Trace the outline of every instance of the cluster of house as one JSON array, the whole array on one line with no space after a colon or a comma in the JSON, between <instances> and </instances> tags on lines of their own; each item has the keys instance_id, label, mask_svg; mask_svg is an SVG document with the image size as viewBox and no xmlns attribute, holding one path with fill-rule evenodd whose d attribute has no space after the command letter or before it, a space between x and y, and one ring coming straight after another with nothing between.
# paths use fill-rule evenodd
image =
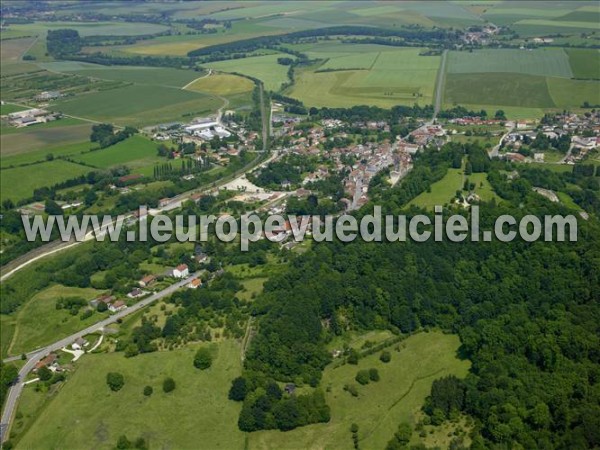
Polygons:
<instances>
[{"instance_id":1,"label":"cluster of house","mask_svg":"<svg viewBox=\"0 0 600 450\"><path fill-rule=\"evenodd\" d=\"M500 28L492 24L486 24L488 25L474 27L470 28L463 34L462 39L465 44L473 44L484 45L488 44L493 36L499 33Z\"/></svg>"},{"instance_id":2,"label":"cluster of house","mask_svg":"<svg viewBox=\"0 0 600 450\"><path fill-rule=\"evenodd\" d=\"M110 312L115 313L127 308L126 303L122 300L118 300L114 295L108 294L104 294L94 299L89 302L91 307L96 308L101 303L105 304Z\"/></svg>"},{"instance_id":3,"label":"cluster of house","mask_svg":"<svg viewBox=\"0 0 600 450\"><path fill-rule=\"evenodd\" d=\"M61 367L58 363L58 357L55 353L51 353L45 357L36 364L32 372L36 372L43 367L47 367L49 369L54 372L61 371Z\"/></svg>"},{"instance_id":4,"label":"cluster of house","mask_svg":"<svg viewBox=\"0 0 600 450\"><path fill-rule=\"evenodd\" d=\"M396 137L399 142L407 152L413 154L427 146L433 145L439 148L445 143L447 142L446 131L441 125L436 125L426 124L411 132L405 140L400 137ZM417 148L418 149L414 150L416 144ZM413 144L410 146L407 144Z\"/></svg>"},{"instance_id":5,"label":"cluster of house","mask_svg":"<svg viewBox=\"0 0 600 450\"><path fill-rule=\"evenodd\" d=\"M58 113L46 111L47 110L36 108L10 113L6 117L9 125L20 128L42 123L46 123L52 121L60 119L61 115Z\"/></svg>"},{"instance_id":6,"label":"cluster of house","mask_svg":"<svg viewBox=\"0 0 600 450\"><path fill-rule=\"evenodd\" d=\"M281 152L309 156L318 156L328 163L320 165L313 171L307 174L301 183L306 186L313 182L325 179L333 172L348 172L347 178L343 181L347 198L342 199L348 210L356 209L368 201L368 184L374 176L383 170L391 168L392 183L394 183L408 172L412 166L411 154L413 154L433 139L445 134L438 126L424 127L416 131L414 139L418 140L420 144L400 140L392 143L387 140L380 143L368 142L361 144L351 144L332 148L323 152L319 146L337 138L346 139L349 134L338 129L345 127L345 123L338 119L323 119L320 125L307 130L295 130L294 126L297 122L293 120L285 122L282 128L290 139L289 145ZM389 124L384 121L353 122L352 127L359 127L384 132L389 131ZM297 196L311 194L308 190L301 188L296 191ZM289 187L289 182L284 181L281 186L285 189ZM348 160L356 161L349 165Z\"/></svg>"},{"instance_id":7,"label":"cluster of house","mask_svg":"<svg viewBox=\"0 0 600 450\"><path fill-rule=\"evenodd\" d=\"M233 156L238 156L241 150L255 150L255 142L259 136L256 132L247 130L234 122L228 121L226 126L218 119L210 117L202 117L185 124L177 122L162 124L143 130L155 140L160 141L171 141L183 144L192 143L196 145L198 149L195 154L189 156L193 159L205 162L209 152L200 150L202 144L210 142L216 137L223 139L236 134L240 141L235 145L231 143L223 144L218 148L212 148L210 152L210 159L218 164L227 165ZM171 154L174 160L185 156L180 151L175 151Z\"/></svg>"},{"instance_id":8,"label":"cluster of house","mask_svg":"<svg viewBox=\"0 0 600 450\"><path fill-rule=\"evenodd\" d=\"M57 99L61 97L63 95L58 91L43 91L35 96L34 99L38 102L45 102Z\"/></svg>"},{"instance_id":9,"label":"cluster of house","mask_svg":"<svg viewBox=\"0 0 600 450\"><path fill-rule=\"evenodd\" d=\"M514 161L523 162L529 160L523 155L516 152L522 147L524 142L536 140L539 132L551 140L556 140L566 136L570 136L570 150L562 161L567 164L573 164L586 156L587 152L600 146L600 113L583 115L567 113L565 114L558 114L545 124L533 129L519 131L518 127L505 136L503 142L511 151L504 154L505 158ZM532 155L534 162L544 162L545 156L543 152L537 152Z\"/></svg>"}]
</instances>

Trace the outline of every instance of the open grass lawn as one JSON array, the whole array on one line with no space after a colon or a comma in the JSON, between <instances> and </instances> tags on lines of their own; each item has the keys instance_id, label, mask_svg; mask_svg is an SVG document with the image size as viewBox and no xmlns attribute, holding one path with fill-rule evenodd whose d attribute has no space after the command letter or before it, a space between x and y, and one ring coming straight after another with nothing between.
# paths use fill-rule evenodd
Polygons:
<instances>
[{"instance_id":1,"label":"open grass lawn","mask_svg":"<svg viewBox=\"0 0 600 450\"><path fill-rule=\"evenodd\" d=\"M591 79L600 80L600 65L597 60L600 56L600 50L596 49L578 49L572 48L566 50L569 57L570 64L575 78Z\"/></svg>"},{"instance_id":2,"label":"open grass lawn","mask_svg":"<svg viewBox=\"0 0 600 450\"><path fill-rule=\"evenodd\" d=\"M199 115L212 112L221 106L221 101L217 98L193 92L168 87L149 85L132 85L124 87L60 100L52 105L51 109L63 112L67 114L124 125L140 126L184 119L184 114Z\"/></svg>"},{"instance_id":3,"label":"open grass lawn","mask_svg":"<svg viewBox=\"0 0 600 450\"><path fill-rule=\"evenodd\" d=\"M185 88L188 90L203 92L215 95L225 96L243 93L252 91L254 87L254 83L247 78L235 75L223 73L216 73L206 77L199 78Z\"/></svg>"},{"instance_id":4,"label":"open grass lawn","mask_svg":"<svg viewBox=\"0 0 600 450\"><path fill-rule=\"evenodd\" d=\"M241 450L245 448L244 442L245 436L237 427L237 420L241 404L226 399L232 379L241 374L240 349L236 342L224 341L214 345L216 356L210 369L203 371L195 369L192 362L197 346L168 352L158 352L126 358L120 353L84 355L77 364L76 370L60 391L43 410L39 417L16 445L17 449L59 448L66 449L94 448L99 449L114 449L119 435L126 434L131 441L143 435L151 448L192 449L204 448L211 449ZM119 372L124 375L125 385L119 392L112 392L106 385L107 372ZM176 390L166 395L162 390L162 383L165 377L172 377L176 383ZM145 385L153 386L154 394L146 398L142 392Z\"/></svg>"},{"instance_id":5,"label":"open grass lawn","mask_svg":"<svg viewBox=\"0 0 600 450\"><path fill-rule=\"evenodd\" d=\"M18 313L16 327L13 340L10 346L10 353L17 355L34 349L43 345L47 345L61 338L69 335L104 318L107 314L96 313L84 320L80 319L79 315L72 316L68 311L56 309L56 301L62 297L80 297L90 301L103 291L87 288L76 288L59 285L53 285L38 293L25 303Z\"/></svg>"},{"instance_id":6,"label":"open grass lawn","mask_svg":"<svg viewBox=\"0 0 600 450\"><path fill-rule=\"evenodd\" d=\"M400 352L392 350L392 360L387 365L379 361L379 352L361 359L358 365L344 365L336 368L326 367L321 384L329 391L325 394L331 409L331 421L326 424L314 424L287 432L273 431L262 431L249 434L249 449L272 449L277 450L318 448L335 449L352 449L350 427L353 422L359 425L359 446L365 449L383 449L396 431L400 422L406 421L414 425L415 417L429 392L433 380L451 374L464 378L469 368L469 362L457 359L456 354L459 344L459 337L436 332L416 334L400 344ZM354 378L359 369L378 368L381 380L364 386L357 385ZM345 384L354 384L358 386L359 395L356 399L342 389Z\"/></svg>"},{"instance_id":7,"label":"open grass lawn","mask_svg":"<svg viewBox=\"0 0 600 450\"><path fill-rule=\"evenodd\" d=\"M98 168L107 168L119 165L126 165L134 170L142 167L151 166L159 162L166 162L165 158L157 156L157 144L146 138L139 135L135 135L112 146L102 149L97 150L73 157L75 161L91 165Z\"/></svg>"},{"instance_id":8,"label":"open grass lawn","mask_svg":"<svg viewBox=\"0 0 600 450\"><path fill-rule=\"evenodd\" d=\"M501 199L497 196L488 180L486 173L472 173L472 174L465 177L471 182L475 184L474 192L480 197L482 201L490 201L495 198L497 202Z\"/></svg>"},{"instance_id":9,"label":"open grass lawn","mask_svg":"<svg viewBox=\"0 0 600 450\"><path fill-rule=\"evenodd\" d=\"M449 53L447 71L449 73L498 73L505 72L534 75L569 78L573 76L568 56L563 49L545 48L535 50L501 49L477 50L472 52L462 51L453 51Z\"/></svg>"},{"instance_id":10,"label":"open grass lawn","mask_svg":"<svg viewBox=\"0 0 600 450\"><path fill-rule=\"evenodd\" d=\"M262 293L264 284L269 278L263 277L257 277L244 280L241 283L244 288L235 295L241 300L252 301L256 295Z\"/></svg>"},{"instance_id":11,"label":"open grass lawn","mask_svg":"<svg viewBox=\"0 0 600 450\"><path fill-rule=\"evenodd\" d=\"M55 160L31 166L18 167L6 169L2 169L0 173L0 190L2 200L9 199L16 201L31 197L33 194L34 189L53 185L59 182L90 172L91 168L66 161L59 160Z\"/></svg>"},{"instance_id":12,"label":"open grass lawn","mask_svg":"<svg viewBox=\"0 0 600 450\"><path fill-rule=\"evenodd\" d=\"M225 72L234 72L260 79L265 84L265 89L275 91L279 90L282 84L288 81L287 75L288 67L277 63L277 59L281 57L290 57L290 55L284 54L269 54L271 55L255 56L246 58L213 62L204 64L205 67Z\"/></svg>"},{"instance_id":13,"label":"open grass lawn","mask_svg":"<svg viewBox=\"0 0 600 450\"><path fill-rule=\"evenodd\" d=\"M349 45L340 44L331 48L323 47L322 57L330 58L323 66L297 71L296 82L286 93L310 106L346 107L359 104L364 104L388 107L398 104L430 104L433 100L434 87L440 61L439 56L420 56L421 49L406 48L389 51L377 51L370 46L371 52L366 47L364 53L354 54L346 54ZM321 72L319 70L336 68L341 70ZM362 50L362 45L354 45L356 50ZM312 52L318 55L318 46Z\"/></svg>"},{"instance_id":14,"label":"open grass lawn","mask_svg":"<svg viewBox=\"0 0 600 450\"><path fill-rule=\"evenodd\" d=\"M463 173L463 169L454 169L450 168L445 177L434 183L431 187L430 192L423 192L412 200L410 204L413 205L428 209L432 209L437 205L442 206L450 202L450 201L456 194L456 190L462 190L465 177Z\"/></svg>"}]
</instances>

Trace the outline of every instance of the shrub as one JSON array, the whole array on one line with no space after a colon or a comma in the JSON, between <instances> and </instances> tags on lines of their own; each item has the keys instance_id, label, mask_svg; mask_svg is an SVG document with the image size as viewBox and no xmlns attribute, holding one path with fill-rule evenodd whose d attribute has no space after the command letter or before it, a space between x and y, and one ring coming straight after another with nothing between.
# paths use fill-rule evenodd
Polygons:
<instances>
[{"instance_id":1,"label":"shrub","mask_svg":"<svg viewBox=\"0 0 600 450\"><path fill-rule=\"evenodd\" d=\"M163 391L166 393L168 393L174 390L176 386L175 382L171 377L167 378L163 381Z\"/></svg>"},{"instance_id":2,"label":"shrub","mask_svg":"<svg viewBox=\"0 0 600 450\"><path fill-rule=\"evenodd\" d=\"M380 377L377 369L376 368L372 368L370 369L369 370L369 379L372 381L376 382L380 380Z\"/></svg>"},{"instance_id":3,"label":"shrub","mask_svg":"<svg viewBox=\"0 0 600 450\"><path fill-rule=\"evenodd\" d=\"M385 363L389 363L391 360L391 353L388 351L382 351L382 352L380 355L380 361L384 362Z\"/></svg>"},{"instance_id":4,"label":"shrub","mask_svg":"<svg viewBox=\"0 0 600 450\"><path fill-rule=\"evenodd\" d=\"M199 349L196 353L193 363L196 368L203 370L207 369L211 366L212 362L212 358L210 350L204 347Z\"/></svg>"},{"instance_id":5,"label":"shrub","mask_svg":"<svg viewBox=\"0 0 600 450\"><path fill-rule=\"evenodd\" d=\"M357 374L355 378L356 381L362 385L364 385L368 384L370 379L369 372L370 371L364 370L360 370Z\"/></svg>"},{"instance_id":6,"label":"shrub","mask_svg":"<svg viewBox=\"0 0 600 450\"><path fill-rule=\"evenodd\" d=\"M119 391L124 385L125 381L123 375L119 373L113 372L109 372L106 377L106 381L108 386L109 386L112 391Z\"/></svg>"}]
</instances>

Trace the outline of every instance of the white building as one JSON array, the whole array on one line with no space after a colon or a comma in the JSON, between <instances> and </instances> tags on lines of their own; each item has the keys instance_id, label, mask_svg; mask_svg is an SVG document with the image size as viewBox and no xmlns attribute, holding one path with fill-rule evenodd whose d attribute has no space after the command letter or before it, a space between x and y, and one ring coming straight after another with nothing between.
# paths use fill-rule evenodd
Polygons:
<instances>
[{"instance_id":1,"label":"white building","mask_svg":"<svg viewBox=\"0 0 600 450\"><path fill-rule=\"evenodd\" d=\"M179 264L172 272L172 276L176 278L185 278L189 276L189 269L187 265L185 264Z\"/></svg>"}]
</instances>

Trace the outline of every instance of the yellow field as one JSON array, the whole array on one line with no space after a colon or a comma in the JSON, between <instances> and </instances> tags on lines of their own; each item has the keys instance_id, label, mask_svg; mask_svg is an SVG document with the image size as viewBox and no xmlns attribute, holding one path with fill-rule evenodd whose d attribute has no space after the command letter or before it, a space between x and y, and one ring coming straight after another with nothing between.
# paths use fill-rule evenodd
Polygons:
<instances>
[{"instance_id":1,"label":"yellow field","mask_svg":"<svg viewBox=\"0 0 600 450\"><path fill-rule=\"evenodd\" d=\"M254 87L254 84L248 79L237 75L216 73L206 77L198 78L185 88L188 90L203 92L218 95L232 95L251 91Z\"/></svg>"},{"instance_id":2,"label":"yellow field","mask_svg":"<svg viewBox=\"0 0 600 450\"><path fill-rule=\"evenodd\" d=\"M190 41L170 42L156 43L148 45L137 45L123 48L124 51L131 53L149 55L161 55L184 56L190 51L204 47L199 41L195 40Z\"/></svg>"}]
</instances>

